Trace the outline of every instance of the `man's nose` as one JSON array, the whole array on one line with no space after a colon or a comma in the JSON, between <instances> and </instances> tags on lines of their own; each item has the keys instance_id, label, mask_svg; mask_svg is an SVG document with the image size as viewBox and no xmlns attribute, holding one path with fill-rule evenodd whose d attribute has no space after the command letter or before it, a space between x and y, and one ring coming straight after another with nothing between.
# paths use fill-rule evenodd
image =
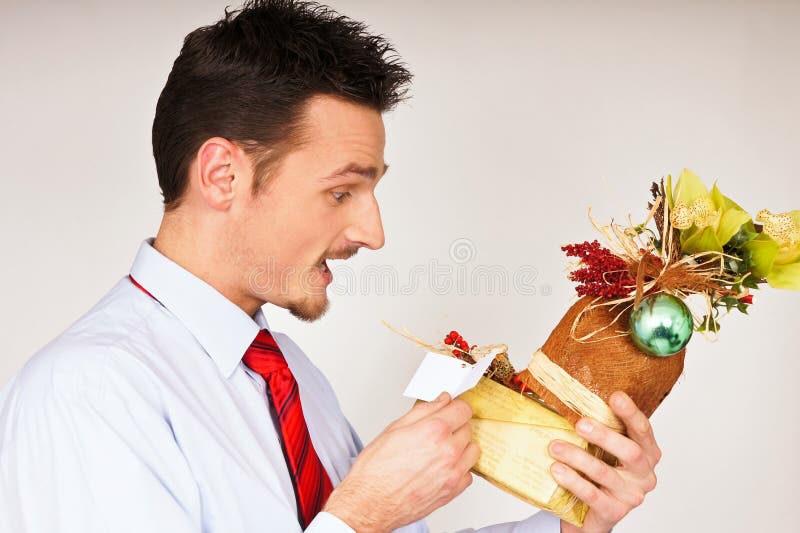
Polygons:
<instances>
[{"instance_id":1,"label":"man's nose","mask_svg":"<svg viewBox=\"0 0 800 533\"><path fill-rule=\"evenodd\" d=\"M379 207L376 199L373 196L368 203L360 210L356 213L352 222L348 228L345 235L348 240L358 245L366 247L374 250L383 247L385 239Z\"/></svg>"}]
</instances>

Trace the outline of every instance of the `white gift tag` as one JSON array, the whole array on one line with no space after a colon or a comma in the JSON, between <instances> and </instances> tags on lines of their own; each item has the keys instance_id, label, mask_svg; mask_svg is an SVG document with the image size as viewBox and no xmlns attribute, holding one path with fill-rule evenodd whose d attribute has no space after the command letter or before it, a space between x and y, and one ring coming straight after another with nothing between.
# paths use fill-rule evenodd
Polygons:
<instances>
[{"instance_id":1,"label":"white gift tag","mask_svg":"<svg viewBox=\"0 0 800 533\"><path fill-rule=\"evenodd\" d=\"M499 351L493 352L479 360L476 364L472 365L453 357L432 352L428 352L403 393L404 396L427 401L431 401L437 398L441 392L448 392L453 398L474 387L488 368Z\"/></svg>"}]
</instances>

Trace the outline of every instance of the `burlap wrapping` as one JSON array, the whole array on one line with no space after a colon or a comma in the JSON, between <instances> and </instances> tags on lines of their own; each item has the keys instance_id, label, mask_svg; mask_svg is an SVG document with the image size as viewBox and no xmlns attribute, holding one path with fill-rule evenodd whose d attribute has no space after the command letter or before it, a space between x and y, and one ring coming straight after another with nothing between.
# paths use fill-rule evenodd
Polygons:
<instances>
[{"instance_id":1,"label":"burlap wrapping","mask_svg":"<svg viewBox=\"0 0 800 533\"><path fill-rule=\"evenodd\" d=\"M569 335L577 314L589 305L594 298L586 295L570 308L550 335L541 350L553 362L607 403L611 394L618 390L625 391L648 418L668 394L683 371L685 350L668 357L656 357L647 355L635 346L628 335L618 336L616 331L628 331L628 312L623 312L615 324L592 337L589 342L578 342ZM525 370L520 375L520 379L549 405L574 424L585 414L573 410ZM621 307L600 306L585 312L576 328L575 337L579 337L606 327L620 311Z\"/></svg>"}]
</instances>

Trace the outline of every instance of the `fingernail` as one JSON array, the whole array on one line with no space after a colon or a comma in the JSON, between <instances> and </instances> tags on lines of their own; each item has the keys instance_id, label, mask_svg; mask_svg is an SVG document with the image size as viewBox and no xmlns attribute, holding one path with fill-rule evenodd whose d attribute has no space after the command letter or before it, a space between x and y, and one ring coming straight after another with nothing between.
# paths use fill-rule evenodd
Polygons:
<instances>
[{"instance_id":1,"label":"fingernail","mask_svg":"<svg viewBox=\"0 0 800 533\"><path fill-rule=\"evenodd\" d=\"M552 467L552 471L555 476L559 477L563 477L566 473L566 469L564 465L560 463L554 463Z\"/></svg>"},{"instance_id":2,"label":"fingernail","mask_svg":"<svg viewBox=\"0 0 800 533\"><path fill-rule=\"evenodd\" d=\"M448 394L447 392L443 392L433 401L437 403L440 402L447 400Z\"/></svg>"},{"instance_id":3,"label":"fingernail","mask_svg":"<svg viewBox=\"0 0 800 533\"><path fill-rule=\"evenodd\" d=\"M555 441L551 443L550 448L551 452L555 454L559 454L563 450L563 446L559 443Z\"/></svg>"},{"instance_id":4,"label":"fingernail","mask_svg":"<svg viewBox=\"0 0 800 533\"><path fill-rule=\"evenodd\" d=\"M582 420L578 422L577 427L578 431L582 433L588 434L589 432L590 434L593 429L593 425L588 421L586 420Z\"/></svg>"},{"instance_id":5,"label":"fingernail","mask_svg":"<svg viewBox=\"0 0 800 533\"><path fill-rule=\"evenodd\" d=\"M626 405L626 401L625 397L621 394L616 394L612 400L616 408L622 408Z\"/></svg>"}]
</instances>

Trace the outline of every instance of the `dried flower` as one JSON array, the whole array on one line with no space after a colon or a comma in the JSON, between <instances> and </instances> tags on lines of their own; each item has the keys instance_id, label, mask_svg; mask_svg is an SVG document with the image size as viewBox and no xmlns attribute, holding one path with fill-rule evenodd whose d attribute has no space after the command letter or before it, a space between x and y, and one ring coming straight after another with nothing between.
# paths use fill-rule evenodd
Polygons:
<instances>
[{"instance_id":1,"label":"dried flower","mask_svg":"<svg viewBox=\"0 0 800 533\"><path fill-rule=\"evenodd\" d=\"M595 240L591 242L587 241L582 243L566 245L561 248L567 256L580 258L581 267L570 272L569 279L580 284L575 289L579 296L590 295L606 298L624 297L628 295L635 286L635 280L630 276L627 263L608 249L600 245L599 241Z\"/></svg>"}]
</instances>

